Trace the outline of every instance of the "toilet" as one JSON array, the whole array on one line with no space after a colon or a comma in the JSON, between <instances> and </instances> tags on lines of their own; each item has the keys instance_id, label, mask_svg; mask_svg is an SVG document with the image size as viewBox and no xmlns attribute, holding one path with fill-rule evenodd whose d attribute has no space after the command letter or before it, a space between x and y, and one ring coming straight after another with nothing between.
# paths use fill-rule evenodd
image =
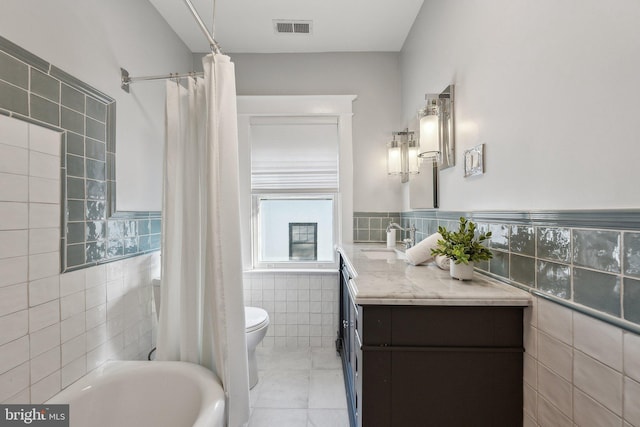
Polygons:
<instances>
[{"instance_id":1,"label":"toilet","mask_svg":"<svg viewBox=\"0 0 640 427\"><path fill-rule=\"evenodd\" d=\"M262 340L266 334L270 322L268 314L264 309L256 307L245 307L245 333L248 356L249 380L250 389L258 383L258 371L257 362L255 354L255 350L257 346ZM153 297L157 316L159 319L160 305L160 293L161 279L152 279L153 291Z\"/></svg>"},{"instance_id":2,"label":"toilet","mask_svg":"<svg viewBox=\"0 0 640 427\"><path fill-rule=\"evenodd\" d=\"M249 380L250 389L252 388L258 383L258 370L255 352L257 346L262 340L266 334L270 322L268 314L264 309L256 307L245 307L245 331L248 356Z\"/></svg>"}]
</instances>

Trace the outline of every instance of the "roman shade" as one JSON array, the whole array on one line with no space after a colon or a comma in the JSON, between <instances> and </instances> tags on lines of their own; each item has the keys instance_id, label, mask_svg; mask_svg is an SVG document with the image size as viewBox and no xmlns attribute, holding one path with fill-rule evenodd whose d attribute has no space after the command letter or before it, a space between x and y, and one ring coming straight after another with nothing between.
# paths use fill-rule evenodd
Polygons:
<instances>
[{"instance_id":1,"label":"roman shade","mask_svg":"<svg viewBox=\"0 0 640 427\"><path fill-rule=\"evenodd\" d=\"M306 190L338 192L338 117L253 117L251 121L250 137L251 141L251 192L273 192Z\"/></svg>"}]
</instances>

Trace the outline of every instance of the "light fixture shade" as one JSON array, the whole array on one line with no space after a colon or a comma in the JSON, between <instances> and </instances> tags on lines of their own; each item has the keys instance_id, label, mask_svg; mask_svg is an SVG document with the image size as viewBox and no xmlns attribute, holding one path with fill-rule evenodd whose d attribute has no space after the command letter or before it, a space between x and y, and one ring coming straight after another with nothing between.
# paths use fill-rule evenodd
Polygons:
<instances>
[{"instance_id":1,"label":"light fixture shade","mask_svg":"<svg viewBox=\"0 0 640 427\"><path fill-rule=\"evenodd\" d=\"M439 128L438 115L425 115L420 118L419 151L418 156L422 158L430 158L437 157L440 151L439 134Z\"/></svg>"},{"instance_id":2,"label":"light fixture shade","mask_svg":"<svg viewBox=\"0 0 640 427\"><path fill-rule=\"evenodd\" d=\"M408 144L407 156L408 166L408 172L411 174L418 174L419 172L420 161L419 157L419 147L416 141L412 139Z\"/></svg>"},{"instance_id":3,"label":"light fixture shade","mask_svg":"<svg viewBox=\"0 0 640 427\"><path fill-rule=\"evenodd\" d=\"M387 143L387 170L389 175L398 175L402 174L402 160L401 145L394 141Z\"/></svg>"}]
</instances>

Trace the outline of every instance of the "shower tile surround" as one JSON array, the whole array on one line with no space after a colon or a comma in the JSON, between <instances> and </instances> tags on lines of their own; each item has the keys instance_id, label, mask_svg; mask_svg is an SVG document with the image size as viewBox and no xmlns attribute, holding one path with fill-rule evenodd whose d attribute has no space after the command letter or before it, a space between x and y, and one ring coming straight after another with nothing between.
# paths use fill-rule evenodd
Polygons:
<instances>
[{"instance_id":1,"label":"shower tile surround","mask_svg":"<svg viewBox=\"0 0 640 427\"><path fill-rule=\"evenodd\" d=\"M60 274L60 220L61 212L60 185L60 133L34 124L0 115L0 403L41 403L109 359L144 360L155 343L156 316L153 311L151 278L160 274L160 253L155 252Z\"/></svg>"},{"instance_id":2,"label":"shower tile surround","mask_svg":"<svg viewBox=\"0 0 640 427\"><path fill-rule=\"evenodd\" d=\"M490 245L494 252L494 259L480 264L478 269L499 280L532 292L533 306L525 310L524 335L524 426L564 425L640 426L640 269L640 211L619 210L614 211L550 212L468 212L418 211L401 213L401 226L406 227L413 223L417 227L416 240L420 241L437 230L438 225L457 229L459 216L471 218L482 231L492 231L493 237ZM359 218L377 218L371 213L354 213L354 226ZM354 241L359 240L354 227Z\"/></svg>"},{"instance_id":3,"label":"shower tile surround","mask_svg":"<svg viewBox=\"0 0 640 427\"><path fill-rule=\"evenodd\" d=\"M60 132L62 139L60 162L61 179L59 192L63 201L61 222L64 233L60 241L61 249L60 271L71 271L159 250L160 242L161 221L159 212L117 212L115 205L116 184L115 179L115 101L111 98L0 36L0 115L10 116L37 125Z\"/></svg>"}]
</instances>

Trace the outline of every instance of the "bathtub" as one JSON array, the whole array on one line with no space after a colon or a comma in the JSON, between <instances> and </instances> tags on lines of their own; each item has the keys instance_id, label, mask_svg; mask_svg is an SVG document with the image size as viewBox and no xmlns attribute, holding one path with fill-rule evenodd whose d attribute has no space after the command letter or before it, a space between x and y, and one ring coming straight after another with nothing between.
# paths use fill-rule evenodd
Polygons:
<instances>
[{"instance_id":1,"label":"bathtub","mask_svg":"<svg viewBox=\"0 0 640 427\"><path fill-rule=\"evenodd\" d=\"M210 427L225 426L225 399L224 392L217 377L210 371L200 366L185 362L149 361L116 361L108 362L71 385L46 402L52 404L70 404L70 427L77 427L184 427Z\"/></svg>"}]
</instances>

